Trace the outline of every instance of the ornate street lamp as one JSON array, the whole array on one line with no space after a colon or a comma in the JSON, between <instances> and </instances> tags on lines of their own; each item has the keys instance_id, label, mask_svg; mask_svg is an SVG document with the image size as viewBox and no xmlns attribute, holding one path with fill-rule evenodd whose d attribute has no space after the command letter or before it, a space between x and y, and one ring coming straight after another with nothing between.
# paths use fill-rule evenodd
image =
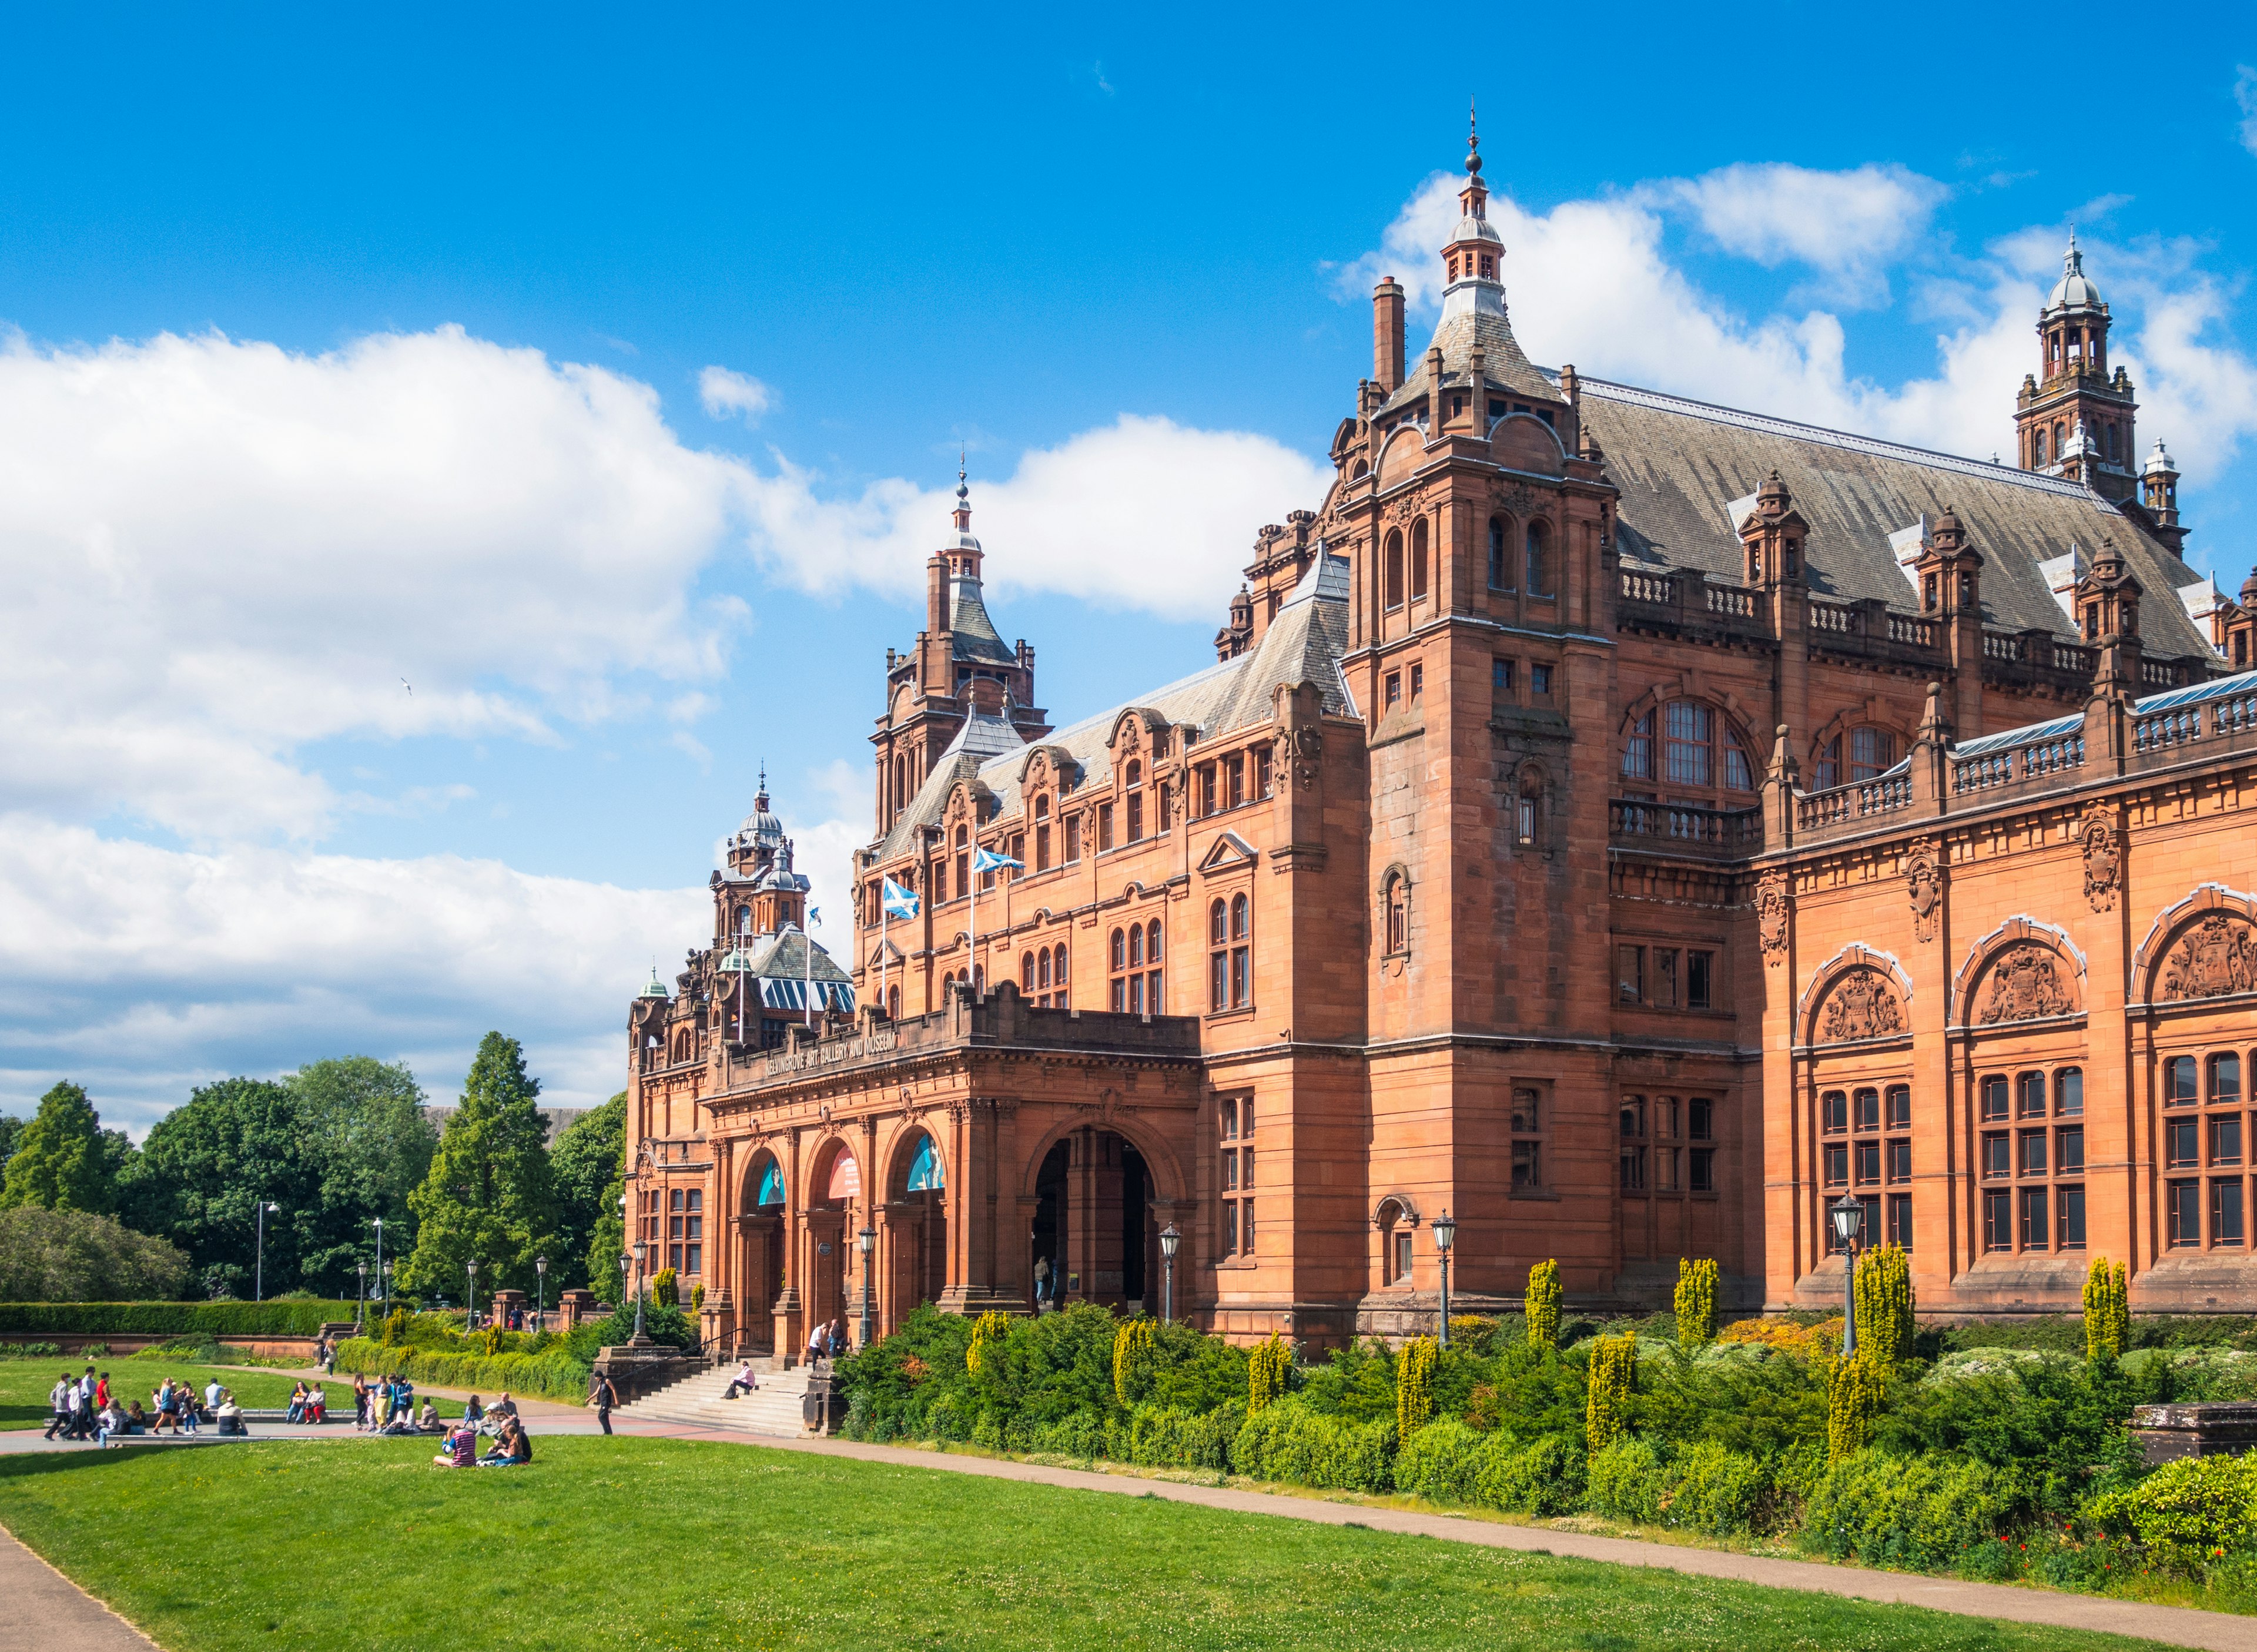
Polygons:
<instances>
[{"instance_id":1,"label":"ornate street lamp","mask_svg":"<svg viewBox=\"0 0 2257 1652\"><path fill-rule=\"evenodd\" d=\"M645 1331L645 1298L644 1280L648 1246L647 1241L638 1239L633 1246L635 1262L636 1320L632 1340L640 1346L647 1340Z\"/></svg>"},{"instance_id":2,"label":"ornate street lamp","mask_svg":"<svg viewBox=\"0 0 2257 1652\"><path fill-rule=\"evenodd\" d=\"M874 1331L874 1304L871 1270L876 1239L875 1231L867 1222L857 1236L857 1244L862 1258L862 1306L858 1348L867 1348L872 1342Z\"/></svg>"},{"instance_id":3,"label":"ornate street lamp","mask_svg":"<svg viewBox=\"0 0 2257 1652\"><path fill-rule=\"evenodd\" d=\"M466 1261L466 1272L468 1278L468 1289L466 1296L466 1329L476 1329L475 1294L475 1281L478 1265L475 1258Z\"/></svg>"},{"instance_id":4,"label":"ornate street lamp","mask_svg":"<svg viewBox=\"0 0 2257 1652\"><path fill-rule=\"evenodd\" d=\"M1450 1255L1454 1236L1455 1223L1446 1210L1431 1225L1440 1260L1440 1285L1439 1314L1438 1346L1447 1346L1449 1343L1449 1274Z\"/></svg>"},{"instance_id":5,"label":"ornate street lamp","mask_svg":"<svg viewBox=\"0 0 2257 1652\"><path fill-rule=\"evenodd\" d=\"M264 1216L268 1213L279 1213L279 1204L262 1200L256 1201L257 1229L255 1263L255 1302L263 1301L263 1235Z\"/></svg>"},{"instance_id":6,"label":"ornate street lamp","mask_svg":"<svg viewBox=\"0 0 2257 1652\"><path fill-rule=\"evenodd\" d=\"M1183 1236L1171 1221L1157 1236L1164 1262L1164 1323L1172 1323L1172 1281L1175 1260Z\"/></svg>"},{"instance_id":7,"label":"ornate street lamp","mask_svg":"<svg viewBox=\"0 0 2257 1652\"><path fill-rule=\"evenodd\" d=\"M375 1231L375 1270L379 1278L379 1288L382 1292L388 1272L385 1266L383 1253L383 1219L379 1218L371 1218L371 1224ZM384 1303L386 1313L389 1311L388 1295Z\"/></svg>"},{"instance_id":8,"label":"ornate street lamp","mask_svg":"<svg viewBox=\"0 0 2257 1652\"><path fill-rule=\"evenodd\" d=\"M387 1316L391 1309L391 1299L396 1265L395 1260L386 1260L383 1265L383 1300Z\"/></svg>"},{"instance_id":9,"label":"ornate street lamp","mask_svg":"<svg viewBox=\"0 0 2257 1652\"><path fill-rule=\"evenodd\" d=\"M545 1312L545 1277L548 1267L546 1256L536 1256L535 1264L537 1281L537 1304L534 1328L536 1334L541 1328Z\"/></svg>"},{"instance_id":10,"label":"ornate street lamp","mask_svg":"<svg viewBox=\"0 0 2257 1652\"><path fill-rule=\"evenodd\" d=\"M1856 1353L1855 1276L1857 1267L1857 1253L1864 1218L1864 1205L1856 1197L1846 1194L1828 1209L1835 1235L1843 1251L1845 1267L1845 1325L1842 1354L1846 1360Z\"/></svg>"},{"instance_id":11,"label":"ornate street lamp","mask_svg":"<svg viewBox=\"0 0 2257 1652\"><path fill-rule=\"evenodd\" d=\"M364 1260L356 1263L358 1292L355 1325L357 1331L365 1331L365 1312L367 1264Z\"/></svg>"}]
</instances>

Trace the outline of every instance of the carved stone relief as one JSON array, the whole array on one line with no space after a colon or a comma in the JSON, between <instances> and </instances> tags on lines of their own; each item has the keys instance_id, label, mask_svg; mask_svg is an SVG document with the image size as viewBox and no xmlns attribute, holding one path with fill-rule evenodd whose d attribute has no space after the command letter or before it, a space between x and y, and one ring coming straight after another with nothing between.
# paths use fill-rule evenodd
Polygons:
<instances>
[{"instance_id":1,"label":"carved stone relief","mask_svg":"<svg viewBox=\"0 0 2257 1652\"><path fill-rule=\"evenodd\" d=\"M2257 936L2248 921L2235 914L2215 912L2199 920L2186 931L2166 958L2155 997L2161 1001L2193 999L2257 991Z\"/></svg>"},{"instance_id":2,"label":"carved stone relief","mask_svg":"<svg viewBox=\"0 0 2257 1652\"><path fill-rule=\"evenodd\" d=\"M1767 964L1775 966L1783 962L1786 954L1790 909L1785 879L1772 873L1759 880L1755 897L1760 945Z\"/></svg>"},{"instance_id":3,"label":"carved stone relief","mask_svg":"<svg viewBox=\"0 0 2257 1652\"><path fill-rule=\"evenodd\" d=\"M2071 1013L2076 1008L2073 994L2062 979L2061 961L2050 949L2031 942L2009 948L1992 967L1978 1021L1984 1025Z\"/></svg>"},{"instance_id":4,"label":"carved stone relief","mask_svg":"<svg viewBox=\"0 0 2257 1652\"><path fill-rule=\"evenodd\" d=\"M1914 938L1922 942L1933 941L1936 935L1942 897L1942 874L1933 849L1924 846L1914 851L1906 865L1907 892L1914 917Z\"/></svg>"},{"instance_id":5,"label":"carved stone relief","mask_svg":"<svg viewBox=\"0 0 2257 1652\"><path fill-rule=\"evenodd\" d=\"M2103 913L2113 909L2120 868L2120 851L2114 826L2104 817L2097 814L2087 815L2077 830L2083 847L2085 895L2094 913Z\"/></svg>"},{"instance_id":6,"label":"carved stone relief","mask_svg":"<svg viewBox=\"0 0 2257 1652\"><path fill-rule=\"evenodd\" d=\"M1901 1002L1894 985L1877 970L1861 967L1845 973L1829 992L1822 1020L1821 1038L1829 1042L1855 1041L1896 1035L1907 1030Z\"/></svg>"}]
</instances>

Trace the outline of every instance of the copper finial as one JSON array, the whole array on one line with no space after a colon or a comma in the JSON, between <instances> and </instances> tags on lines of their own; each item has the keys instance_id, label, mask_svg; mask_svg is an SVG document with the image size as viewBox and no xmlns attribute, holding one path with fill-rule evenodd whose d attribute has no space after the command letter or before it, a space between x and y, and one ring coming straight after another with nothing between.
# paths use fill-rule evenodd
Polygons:
<instances>
[{"instance_id":1,"label":"copper finial","mask_svg":"<svg viewBox=\"0 0 2257 1652\"><path fill-rule=\"evenodd\" d=\"M966 482L966 464L968 448L960 447L959 458L959 485L956 494L960 502L968 498L968 485Z\"/></svg>"},{"instance_id":2,"label":"copper finial","mask_svg":"<svg viewBox=\"0 0 2257 1652\"><path fill-rule=\"evenodd\" d=\"M1465 164L1468 173L1477 176L1482 169L1482 162L1478 153L1477 109L1475 100L1469 97L1469 124L1468 153Z\"/></svg>"}]
</instances>

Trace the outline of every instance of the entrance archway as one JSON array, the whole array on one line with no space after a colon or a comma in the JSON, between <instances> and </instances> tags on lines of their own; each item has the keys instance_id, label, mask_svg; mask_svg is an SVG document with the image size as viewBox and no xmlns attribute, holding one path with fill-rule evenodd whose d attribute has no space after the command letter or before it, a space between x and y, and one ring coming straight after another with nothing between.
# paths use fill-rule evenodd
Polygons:
<instances>
[{"instance_id":1,"label":"entrance archway","mask_svg":"<svg viewBox=\"0 0 2257 1652\"><path fill-rule=\"evenodd\" d=\"M807 1189L805 1278L806 1326L810 1334L817 1325L844 1318L851 1334L859 1322L859 1274L856 1265L856 1236L867 1216L861 1167L853 1149L843 1140L833 1140L817 1154Z\"/></svg>"},{"instance_id":2,"label":"entrance archway","mask_svg":"<svg viewBox=\"0 0 2257 1652\"><path fill-rule=\"evenodd\" d=\"M787 1241L785 1188L780 1162L773 1152L763 1150L754 1157L746 1172L739 1225L743 1246L738 1336L740 1346L772 1352L775 1303L783 1289L787 1257Z\"/></svg>"},{"instance_id":3,"label":"entrance archway","mask_svg":"<svg viewBox=\"0 0 2257 1652\"><path fill-rule=\"evenodd\" d=\"M1154 1178L1141 1150L1112 1129L1086 1127L1071 1132L1050 1147L1034 1176L1034 1207L1029 1232L1029 1277L1035 1281L1038 1312L1081 1301L1133 1310L1143 1304L1158 1269Z\"/></svg>"},{"instance_id":4,"label":"entrance archway","mask_svg":"<svg viewBox=\"0 0 2257 1652\"><path fill-rule=\"evenodd\" d=\"M888 1329L923 1303L939 1301L948 1284L949 1237L946 1202L946 1167L930 1133L916 1128L896 1145L888 1187L885 1309Z\"/></svg>"}]
</instances>

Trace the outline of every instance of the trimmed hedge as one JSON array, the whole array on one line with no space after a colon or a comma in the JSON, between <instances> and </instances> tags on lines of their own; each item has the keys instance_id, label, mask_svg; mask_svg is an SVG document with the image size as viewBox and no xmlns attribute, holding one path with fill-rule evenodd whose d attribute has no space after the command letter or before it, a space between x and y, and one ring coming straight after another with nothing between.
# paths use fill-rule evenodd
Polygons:
<instances>
[{"instance_id":1,"label":"trimmed hedge","mask_svg":"<svg viewBox=\"0 0 2257 1652\"><path fill-rule=\"evenodd\" d=\"M1238 1472L1256 1478L1324 1488L1378 1493L1392 1490L1396 1430L1392 1420L1360 1424L1312 1411L1298 1396L1277 1401L1247 1420L1233 1442L1231 1458Z\"/></svg>"},{"instance_id":2,"label":"trimmed hedge","mask_svg":"<svg viewBox=\"0 0 2257 1652\"><path fill-rule=\"evenodd\" d=\"M350 1301L290 1300L258 1303L231 1301L194 1303L0 1303L0 1334L97 1334L175 1336L201 1333L231 1338L262 1336L315 1336L322 1324L353 1320L356 1304Z\"/></svg>"},{"instance_id":3,"label":"trimmed hedge","mask_svg":"<svg viewBox=\"0 0 2257 1652\"><path fill-rule=\"evenodd\" d=\"M591 1367L560 1348L535 1354L455 1352L386 1344L367 1338L352 1338L337 1345L336 1363L339 1372L357 1372L372 1375L395 1371L418 1383L467 1389L486 1396L503 1391L569 1401L584 1401L590 1387Z\"/></svg>"},{"instance_id":4,"label":"trimmed hedge","mask_svg":"<svg viewBox=\"0 0 2257 1652\"><path fill-rule=\"evenodd\" d=\"M1925 1571L1944 1570L1997 1534L2008 1510L1995 1470L1976 1460L1934 1453L1908 1458L1868 1450L1833 1463L1820 1481L1807 1506L1804 1539L1839 1560L1854 1557L1867 1564Z\"/></svg>"}]
</instances>

